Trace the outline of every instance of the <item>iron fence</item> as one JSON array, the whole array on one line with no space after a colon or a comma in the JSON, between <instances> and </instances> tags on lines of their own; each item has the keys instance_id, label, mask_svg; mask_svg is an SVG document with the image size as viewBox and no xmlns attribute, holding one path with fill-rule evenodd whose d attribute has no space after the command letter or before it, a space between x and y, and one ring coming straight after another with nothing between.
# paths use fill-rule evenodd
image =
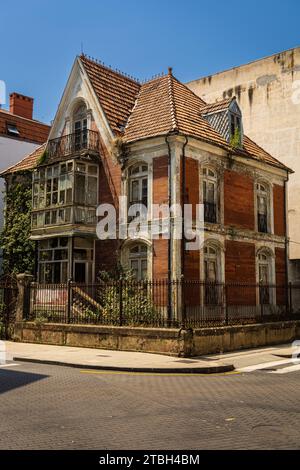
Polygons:
<instances>
[{"instance_id":1,"label":"iron fence","mask_svg":"<svg viewBox=\"0 0 300 470\"><path fill-rule=\"evenodd\" d=\"M300 285L278 285L219 283L212 283L197 281L178 280L170 281L164 280L141 281L123 280L86 284L75 283L70 281L65 284L42 284L32 283L29 288L28 303L24 319L44 322L154 327L207 327L279 321L300 318Z\"/></svg>"},{"instance_id":2,"label":"iron fence","mask_svg":"<svg viewBox=\"0 0 300 470\"><path fill-rule=\"evenodd\" d=\"M4 275L0 277L0 339L10 339L12 335L12 332L15 319L15 314L18 292L17 283L15 277L8 275Z\"/></svg>"}]
</instances>

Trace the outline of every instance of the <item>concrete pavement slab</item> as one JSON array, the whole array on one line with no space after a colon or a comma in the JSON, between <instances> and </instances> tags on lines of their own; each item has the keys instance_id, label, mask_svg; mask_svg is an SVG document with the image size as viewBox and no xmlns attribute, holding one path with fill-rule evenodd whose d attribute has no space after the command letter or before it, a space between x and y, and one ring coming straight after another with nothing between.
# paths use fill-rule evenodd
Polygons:
<instances>
[{"instance_id":1,"label":"concrete pavement slab","mask_svg":"<svg viewBox=\"0 0 300 470\"><path fill-rule=\"evenodd\" d=\"M126 371L138 372L169 373L198 373L204 374L229 372L234 370L234 365L230 362L224 362L219 360L207 358L177 358L165 355L137 352L109 350L50 345L13 342L5 342L8 359L12 359L17 361L41 363L81 368Z\"/></svg>"}]
</instances>

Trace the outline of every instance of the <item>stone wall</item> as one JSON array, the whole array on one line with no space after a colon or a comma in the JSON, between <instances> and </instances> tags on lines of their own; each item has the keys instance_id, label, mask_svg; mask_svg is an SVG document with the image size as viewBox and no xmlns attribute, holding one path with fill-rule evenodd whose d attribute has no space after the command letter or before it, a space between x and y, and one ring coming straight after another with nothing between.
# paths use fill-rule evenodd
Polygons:
<instances>
[{"instance_id":1,"label":"stone wall","mask_svg":"<svg viewBox=\"0 0 300 470\"><path fill-rule=\"evenodd\" d=\"M250 325L199 329L194 330L146 328L112 327L102 326L53 324L36 324L32 322L17 322L15 326L15 340L25 342L72 346L105 349L157 353L180 357L187 357L239 350L243 349L287 343L300 337L300 321L287 321L283 322Z\"/></svg>"}]
</instances>

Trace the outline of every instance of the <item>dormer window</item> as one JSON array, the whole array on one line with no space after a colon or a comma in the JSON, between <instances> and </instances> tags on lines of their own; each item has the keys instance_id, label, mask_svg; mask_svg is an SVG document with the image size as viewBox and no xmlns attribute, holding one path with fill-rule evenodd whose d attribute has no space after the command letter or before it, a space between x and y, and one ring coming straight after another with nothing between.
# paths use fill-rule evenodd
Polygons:
<instances>
[{"instance_id":1,"label":"dormer window","mask_svg":"<svg viewBox=\"0 0 300 470\"><path fill-rule=\"evenodd\" d=\"M230 143L234 146L240 146L241 144L242 139L241 118L242 117L237 114L232 112L230 112Z\"/></svg>"},{"instance_id":2,"label":"dormer window","mask_svg":"<svg viewBox=\"0 0 300 470\"><path fill-rule=\"evenodd\" d=\"M213 128L224 137L227 142L229 142L232 147L241 147L243 142L243 131L242 114L234 96L233 98L205 105L201 111L202 116L206 119Z\"/></svg>"}]
</instances>

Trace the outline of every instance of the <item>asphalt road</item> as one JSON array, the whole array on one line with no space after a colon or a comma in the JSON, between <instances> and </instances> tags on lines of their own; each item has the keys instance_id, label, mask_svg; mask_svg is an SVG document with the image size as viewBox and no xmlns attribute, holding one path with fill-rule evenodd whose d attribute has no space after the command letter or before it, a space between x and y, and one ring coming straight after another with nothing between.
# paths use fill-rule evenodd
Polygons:
<instances>
[{"instance_id":1,"label":"asphalt road","mask_svg":"<svg viewBox=\"0 0 300 470\"><path fill-rule=\"evenodd\" d=\"M124 450L141 449L173 449L300 449L300 412L299 407L300 371L281 375L270 374L264 371L203 376L191 375L155 375L90 371L47 365L24 363L0 369L0 449L120 449Z\"/></svg>"}]
</instances>

